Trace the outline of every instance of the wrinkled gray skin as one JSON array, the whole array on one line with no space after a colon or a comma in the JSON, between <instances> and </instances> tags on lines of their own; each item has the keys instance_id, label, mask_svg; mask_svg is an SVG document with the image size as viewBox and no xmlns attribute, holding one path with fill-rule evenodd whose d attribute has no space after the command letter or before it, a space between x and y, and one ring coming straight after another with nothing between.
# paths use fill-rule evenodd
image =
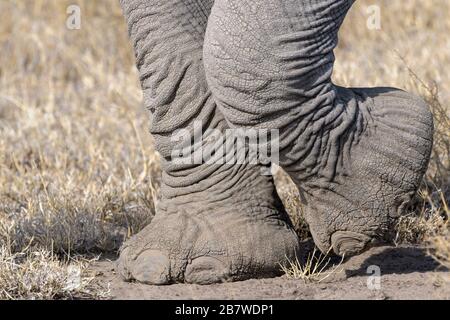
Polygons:
<instances>
[{"instance_id":1,"label":"wrinkled gray skin","mask_svg":"<svg viewBox=\"0 0 450 320\"><path fill-rule=\"evenodd\" d=\"M346 0L171 0L121 0L136 58L146 105L152 113L151 130L163 162L162 197L152 223L123 245L118 263L118 271L124 279L150 284L163 284L182 282L203 284L278 275L280 270L279 264L294 259L299 249L299 241L276 193L272 178L261 174L261 165L206 165L175 165L170 156L175 144L170 137L176 129L188 129L193 135L193 121L202 121L204 141L208 141L206 129L251 128L280 129L280 164L297 184L307 208L306 217L316 245L324 252L332 247L336 254L346 256L358 253L373 243L388 237L393 225L418 187L428 163L432 145L433 124L431 112L422 100L403 91L390 88L344 88L333 85L331 78L338 30L353 1Z\"/></svg>"}]
</instances>

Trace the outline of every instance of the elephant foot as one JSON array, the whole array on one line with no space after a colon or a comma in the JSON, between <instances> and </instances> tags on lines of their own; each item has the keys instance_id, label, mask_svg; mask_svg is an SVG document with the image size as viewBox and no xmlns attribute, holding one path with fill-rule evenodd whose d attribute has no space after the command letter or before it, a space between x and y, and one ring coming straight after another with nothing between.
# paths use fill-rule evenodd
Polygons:
<instances>
[{"instance_id":1,"label":"elephant foot","mask_svg":"<svg viewBox=\"0 0 450 320\"><path fill-rule=\"evenodd\" d=\"M389 88L361 89L338 88L331 80L335 56L333 52L338 42L338 31L354 1L340 0L302 1L278 1L264 0L253 6L250 1L215 0L205 36L203 55L207 80L219 108L232 127L258 129L279 130L279 165L291 176L303 195L306 210L305 215L316 244L325 253L332 247L338 255L356 254L371 244L389 237L395 223L419 185L427 167L432 146L433 122L431 113L423 101L403 91Z\"/></svg>"},{"instance_id":2,"label":"elephant foot","mask_svg":"<svg viewBox=\"0 0 450 320\"><path fill-rule=\"evenodd\" d=\"M273 276L279 275L281 271L280 264L285 263L287 259L295 259L299 246L299 241L286 214L280 207L280 201L274 188L272 177L262 176L257 166L243 170L235 166L229 168L218 182L198 192L179 196L169 199L163 198L158 206L158 212L150 225L126 242L122 248L117 265L118 272L127 281L136 281L147 284L160 285L175 283L184 283L207 284Z\"/></svg>"},{"instance_id":3,"label":"elephant foot","mask_svg":"<svg viewBox=\"0 0 450 320\"><path fill-rule=\"evenodd\" d=\"M346 99L357 103L358 111L364 119L358 120L365 125L358 137L346 137L351 145L342 144L332 180L315 177L298 184L305 192L306 203L306 218L316 244L322 251L327 251L331 246L336 254L349 256L359 253L372 245L390 238L396 222L405 209L418 188L427 167L432 146L433 134L433 119L428 107L423 101L403 91L387 88L365 89L341 89L338 96L342 103L347 103Z\"/></svg>"}]
</instances>

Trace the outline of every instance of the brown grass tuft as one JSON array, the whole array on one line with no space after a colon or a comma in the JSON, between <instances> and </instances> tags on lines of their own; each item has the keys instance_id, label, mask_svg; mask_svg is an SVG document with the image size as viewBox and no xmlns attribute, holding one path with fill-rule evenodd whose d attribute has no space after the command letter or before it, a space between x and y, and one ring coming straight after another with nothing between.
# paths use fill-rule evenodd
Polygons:
<instances>
[{"instance_id":1,"label":"brown grass tuft","mask_svg":"<svg viewBox=\"0 0 450 320\"><path fill-rule=\"evenodd\" d=\"M13 252L5 246L0 246L0 300L19 299L102 299L108 298L109 292L104 289L95 281L94 277L87 274L86 268L91 261L84 258L72 258L68 261L64 262L59 259L50 251L43 249L39 249L31 250L27 249L21 252Z\"/></svg>"},{"instance_id":2,"label":"brown grass tuft","mask_svg":"<svg viewBox=\"0 0 450 320\"><path fill-rule=\"evenodd\" d=\"M288 265L281 265L282 270L288 278L292 279L301 280L307 283L314 282L319 283L324 281L334 274L335 274L341 271L339 268L344 260L344 256L338 264L332 264L330 255L331 247L326 254L320 252L315 246L313 251L309 253L306 259L302 264L297 257L294 261L288 261Z\"/></svg>"}]
</instances>

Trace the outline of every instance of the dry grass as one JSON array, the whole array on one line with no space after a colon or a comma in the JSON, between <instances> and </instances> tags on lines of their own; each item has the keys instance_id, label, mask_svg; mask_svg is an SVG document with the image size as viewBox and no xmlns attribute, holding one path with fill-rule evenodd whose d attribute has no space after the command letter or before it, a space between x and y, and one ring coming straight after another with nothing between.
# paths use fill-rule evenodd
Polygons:
<instances>
[{"instance_id":1,"label":"dry grass","mask_svg":"<svg viewBox=\"0 0 450 320\"><path fill-rule=\"evenodd\" d=\"M52 253L63 256L116 250L125 238L138 231L151 220L154 213L159 181L159 161L147 131L148 119L141 105L142 96L124 23L117 1L105 0L47 0L25 1L1 0L0 5L0 150L0 211L1 285L13 298L30 297L43 298L70 297L72 293L62 293L66 265ZM450 74L446 72L450 63L450 4L447 0L423 1L360 0L356 4L343 27L335 71L335 81L340 85L369 86L385 85L399 87L423 96L431 105L436 117L436 134L432 160L420 193L408 216L400 220L397 241L428 242L434 245L433 255L445 264L449 262L448 233L448 204L450 197ZM277 176L277 184L284 202L301 237L309 237L307 226L301 216L301 204L294 188L280 172ZM43 286L40 293L19 289L14 273L37 277L28 281L40 283L38 269L47 266L56 277L44 280L56 289ZM366 26L366 7L375 3L382 7L382 31L368 30ZM66 26L66 7L76 2L82 9L82 29L69 31Z\"/></svg>"},{"instance_id":2,"label":"dry grass","mask_svg":"<svg viewBox=\"0 0 450 320\"><path fill-rule=\"evenodd\" d=\"M434 236L430 237L429 242L431 245L431 255L444 266L448 269L450 269L450 230L447 226L443 231Z\"/></svg>"},{"instance_id":3,"label":"dry grass","mask_svg":"<svg viewBox=\"0 0 450 320\"><path fill-rule=\"evenodd\" d=\"M330 255L331 247L325 255L315 247L314 247L313 251L309 253L305 261L302 264L297 257L294 261L289 261L287 265L281 265L282 270L288 278L292 279L301 280L307 283L315 282L319 283L327 279L334 274L340 272L340 267L344 259L344 256L338 264L332 264Z\"/></svg>"},{"instance_id":4,"label":"dry grass","mask_svg":"<svg viewBox=\"0 0 450 320\"><path fill-rule=\"evenodd\" d=\"M111 1L79 1L82 8L82 30L67 30L65 23L68 1L43 1L1 1L0 9L3 15L0 30L0 46L2 50L0 57L0 204L0 241L7 236L15 241L11 245L18 252L33 239L33 243L57 251L84 253L96 250L116 250L125 237L138 231L149 222L153 215L159 174L159 162L146 133L147 119L141 107L141 93L123 20L118 4L111 5Z\"/></svg>"},{"instance_id":5,"label":"dry grass","mask_svg":"<svg viewBox=\"0 0 450 320\"><path fill-rule=\"evenodd\" d=\"M286 173L279 167L275 166L274 178L277 191L287 212L289 215L293 224L295 230L301 239L306 239L312 236L310 235L308 224L304 218L303 204L302 206L300 194L297 188L294 183Z\"/></svg>"},{"instance_id":6,"label":"dry grass","mask_svg":"<svg viewBox=\"0 0 450 320\"><path fill-rule=\"evenodd\" d=\"M0 249L0 299L98 299L107 298L110 293L96 282L95 278L87 273L87 267L90 261L83 258L72 258L68 261L62 261L55 256L51 251L44 249L34 249L30 250L26 249L22 252L13 252L3 245Z\"/></svg>"}]
</instances>

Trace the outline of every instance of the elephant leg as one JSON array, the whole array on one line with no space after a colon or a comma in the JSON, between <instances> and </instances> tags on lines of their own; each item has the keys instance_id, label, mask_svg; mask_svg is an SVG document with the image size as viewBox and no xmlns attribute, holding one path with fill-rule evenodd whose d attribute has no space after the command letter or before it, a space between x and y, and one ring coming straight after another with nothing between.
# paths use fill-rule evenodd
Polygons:
<instances>
[{"instance_id":1,"label":"elephant leg","mask_svg":"<svg viewBox=\"0 0 450 320\"><path fill-rule=\"evenodd\" d=\"M203 149L210 147L216 132L223 133L229 128L218 109L207 85L202 60L202 49L207 20L212 4L210 0L120 0L129 28L129 32L136 56L136 61L144 94L144 102L151 112L151 132L154 138L156 147L161 156L163 172L161 189L162 197L157 206L157 213L149 225L123 245L117 265L118 272L124 279L159 285L178 282L185 282L202 284L276 275L280 272L279 264L296 256L299 241L283 208L275 190L272 177L261 174L262 164L207 162L193 158Z\"/></svg>"},{"instance_id":2,"label":"elephant leg","mask_svg":"<svg viewBox=\"0 0 450 320\"><path fill-rule=\"evenodd\" d=\"M333 51L338 41L338 31L353 0L216 0L208 23L204 47L204 60L207 79L219 108L232 127L279 129L280 164L292 178L304 196L307 219L316 244L323 252L332 247L338 255L356 254L373 243L388 238L393 226L419 185L427 167L432 146L433 120L429 108L421 99L400 90L391 88L342 88L334 85L331 79L334 61Z\"/></svg>"}]
</instances>

